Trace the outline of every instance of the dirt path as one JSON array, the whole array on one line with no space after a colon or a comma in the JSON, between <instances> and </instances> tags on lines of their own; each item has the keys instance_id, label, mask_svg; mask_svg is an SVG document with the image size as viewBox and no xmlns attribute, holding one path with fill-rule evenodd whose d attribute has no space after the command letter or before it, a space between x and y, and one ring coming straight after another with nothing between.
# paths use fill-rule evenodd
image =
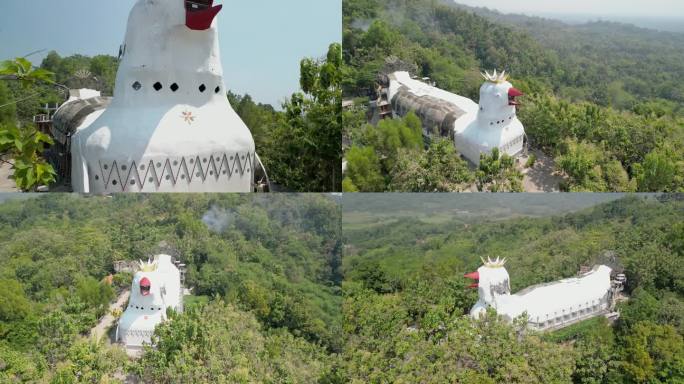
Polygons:
<instances>
[{"instance_id":1,"label":"dirt path","mask_svg":"<svg viewBox=\"0 0 684 384\"><path fill-rule=\"evenodd\" d=\"M13 179L9 178L13 173L10 165L4 162L0 161L0 192L19 192Z\"/></svg>"},{"instance_id":2,"label":"dirt path","mask_svg":"<svg viewBox=\"0 0 684 384\"><path fill-rule=\"evenodd\" d=\"M553 159L547 156L542 152L536 149L530 149L528 154L534 154L536 157L535 165L531 168L524 168L529 156L521 156L519 162L521 170L524 176L523 183L523 190L526 192L560 192L560 183L564 180L558 173L555 168L555 163Z\"/></svg>"},{"instance_id":3,"label":"dirt path","mask_svg":"<svg viewBox=\"0 0 684 384\"><path fill-rule=\"evenodd\" d=\"M107 314L101 319L97 326L94 327L91 331L91 337L94 337L99 340L101 338L106 335L108 330L113 326L117 319L112 315L112 311L116 309L123 310L123 307L127 302L130 295L130 291L126 290L118 297L117 301L109 306Z\"/></svg>"}]
</instances>

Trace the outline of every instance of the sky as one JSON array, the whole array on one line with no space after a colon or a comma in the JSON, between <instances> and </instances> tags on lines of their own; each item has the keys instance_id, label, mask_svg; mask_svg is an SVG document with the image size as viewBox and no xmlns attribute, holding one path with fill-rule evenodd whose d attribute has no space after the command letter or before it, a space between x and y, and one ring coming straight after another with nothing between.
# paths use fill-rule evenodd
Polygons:
<instances>
[{"instance_id":1,"label":"sky","mask_svg":"<svg viewBox=\"0 0 684 384\"><path fill-rule=\"evenodd\" d=\"M662 18L671 19L684 19L684 1L680 0L514 0L456 0L456 2L467 5L493 8L505 13L524 13L530 15L559 15L563 14L572 15L591 15L608 17L613 16L620 18L627 17Z\"/></svg>"},{"instance_id":2,"label":"sky","mask_svg":"<svg viewBox=\"0 0 684 384\"><path fill-rule=\"evenodd\" d=\"M216 0L216 4L223 4L224 8L218 16L222 56L227 88L239 94L249 93L255 101L270 104L278 108L282 102L299 89L299 61L305 57L324 57L331 42L341 42L341 0ZM62 57L78 53L90 56L100 54L118 55L119 47L124 39L128 14L136 0L1 0L0 25L0 60L23 56L38 50L48 49L28 58L38 65L49 50L56 50Z\"/></svg>"}]
</instances>

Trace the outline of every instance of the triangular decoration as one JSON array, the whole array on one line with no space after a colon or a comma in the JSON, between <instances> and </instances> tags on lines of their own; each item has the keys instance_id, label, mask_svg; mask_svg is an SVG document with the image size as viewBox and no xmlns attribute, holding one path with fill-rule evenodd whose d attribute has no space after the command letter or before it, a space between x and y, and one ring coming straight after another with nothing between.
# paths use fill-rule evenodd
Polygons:
<instances>
[{"instance_id":1,"label":"triangular decoration","mask_svg":"<svg viewBox=\"0 0 684 384\"><path fill-rule=\"evenodd\" d=\"M100 175L96 175L95 182L104 184L105 190L115 189L124 192L132 189L144 190L146 185L153 184L156 189L165 184L175 185L180 182L188 183L213 181L218 183L222 178L230 179L234 176L243 176L252 172L253 164L253 157L251 153L241 153L227 154L215 153L211 156L180 157L145 161L133 161L122 167L116 160L110 163L99 162Z\"/></svg>"},{"instance_id":2,"label":"triangular decoration","mask_svg":"<svg viewBox=\"0 0 684 384\"><path fill-rule=\"evenodd\" d=\"M228 160L227 155L223 154L221 158L220 164L217 173L219 177L226 175L230 178L232 175L232 171L229 164Z\"/></svg>"},{"instance_id":3,"label":"triangular decoration","mask_svg":"<svg viewBox=\"0 0 684 384\"><path fill-rule=\"evenodd\" d=\"M124 186L123 185L124 190L133 186L137 186L138 188L142 188L143 183L141 182L140 177L138 171L138 167L137 162L133 161L127 174Z\"/></svg>"}]
</instances>

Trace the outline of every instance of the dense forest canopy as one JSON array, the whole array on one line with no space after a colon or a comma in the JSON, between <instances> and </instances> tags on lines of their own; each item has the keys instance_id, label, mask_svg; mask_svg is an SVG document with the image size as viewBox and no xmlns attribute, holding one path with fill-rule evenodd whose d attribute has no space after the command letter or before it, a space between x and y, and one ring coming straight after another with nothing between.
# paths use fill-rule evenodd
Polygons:
<instances>
[{"instance_id":1,"label":"dense forest canopy","mask_svg":"<svg viewBox=\"0 0 684 384\"><path fill-rule=\"evenodd\" d=\"M334 42L322 58L304 58L300 64L300 83L301 89L284 102L280 111L271 106L256 102L248 95L235 95L229 91L227 96L233 107L250 129L255 140L257 151L277 189L292 191L325 192L341 190L340 164L341 160L341 45ZM118 58L105 55L90 57L79 55L61 57L57 52L51 51L42 62L39 68L54 73L54 83L39 82L28 88L17 81L0 80L0 134L16 127L28 132L34 128L33 116L45 112L45 105L62 104L68 97L66 89L89 88L99 90L107 97L113 94L118 64Z\"/></svg>"},{"instance_id":2,"label":"dense forest canopy","mask_svg":"<svg viewBox=\"0 0 684 384\"><path fill-rule=\"evenodd\" d=\"M482 70L505 70L512 75L511 83L527 94L518 112L532 145L555 159L557 168L565 174L567 180L561 188L573 191L681 191L684 187L684 85L678 79L684 78L684 34L651 31L615 23L600 22L576 26L541 19L502 15L486 10L465 8L449 1L429 0L347 0L343 3L345 80L343 84L344 96L363 104L374 90L378 74L400 68L420 77L429 77L441 88L477 100ZM384 178L384 189L412 190L397 174L402 172L385 167L370 156L359 156L361 147L379 148L367 138L369 129L362 112L347 114L344 135L350 143L348 153L356 152L356 160L349 160L350 169L358 164L366 170L360 178L362 185L372 171ZM500 179L512 181L510 189L515 190L515 174L503 171ZM467 182L479 176L473 175L469 178L462 172L451 181ZM347 182L350 190L357 187L353 173ZM450 167L457 172L464 166L455 161ZM443 161L427 168L443 166Z\"/></svg>"},{"instance_id":3,"label":"dense forest canopy","mask_svg":"<svg viewBox=\"0 0 684 384\"><path fill-rule=\"evenodd\" d=\"M154 195L102 197L83 197L68 195L48 195L26 200L10 200L0 205L0 280L4 288L0 300L0 381L112 382L122 374L136 375L148 382L292 382L313 383L330 373L334 353L342 349L340 304L341 260L340 207L333 197L320 195ZM113 297L130 286L131 274L114 274L114 261L143 259L170 248L188 265L187 284L193 295L187 298L187 310L159 329L155 337L156 350L147 350L140 362L129 362L120 348L89 340L86 336L106 310ZM113 285L106 284L104 278L113 273Z\"/></svg>"},{"instance_id":4,"label":"dense forest canopy","mask_svg":"<svg viewBox=\"0 0 684 384\"><path fill-rule=\"evenodd\" d=\"M684 84L679 80L684 72L684 34L650 30L616 22L600 21L571 25L558 21L529 16L503 14L483 8L474 8L458 5L494 22L501 23L523 31L531 36L545 48L553 52L558 56L563 71L555 89L561 96L571 99L592 100L601 105L611 105L620 109L629 109L641 99L661 99L657 101L681 114L684 113Z\"/></svg>"},{"instance_id":5,"label":"dense forest canopy","mask_svg":"<svg viewBox=\"0 0 684 384\"><path fill-rule=\"evenodd\" d=\"M480 217L462 219L454 212L451 220L433 220L434 214L420 208L421 196L402 195L407 211L413 211L413 217L396 216L387 211L385 219L372 225L358 221L344 222L344 325L346 344L342 371L355 383L444 383L675 383L684 380L684 269L681 262L684 252L684 200L679 196L631 196L567 214L509 219ZM531 285L576 275L582 265L605 263L625 271L628 277L627 290L630 299L619 306L620 318L613 326L600 317L550 334L525 331L523 321L507 324L491 313L486 319L476 321L464 316L477 299L477 292L468 289L463 274L478 269L481 255L506 257L513 293ZM362 205L357 209L345 208L345 218L349 211L363 213ZM528 205L523 196L517 204Z\"/></svg>"}]
</instances>

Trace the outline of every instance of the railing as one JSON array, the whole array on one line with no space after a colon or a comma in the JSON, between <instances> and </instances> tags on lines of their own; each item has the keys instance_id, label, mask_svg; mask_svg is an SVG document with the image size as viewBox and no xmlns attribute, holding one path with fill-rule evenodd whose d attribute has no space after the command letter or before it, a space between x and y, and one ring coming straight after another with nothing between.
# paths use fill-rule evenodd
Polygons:
<instances>
[{"instance_id":1,"label":"railing","mask_svg":"<svg viewBox=\"0 0 684 384\"><path fill-rule=\"evenodd\" d=\"M45 114L41 114L39 115L35 115L33 118L33 122L36 123L47 123L52 121L52 120L51 116Z\"/></svg>"}]
</instances>

